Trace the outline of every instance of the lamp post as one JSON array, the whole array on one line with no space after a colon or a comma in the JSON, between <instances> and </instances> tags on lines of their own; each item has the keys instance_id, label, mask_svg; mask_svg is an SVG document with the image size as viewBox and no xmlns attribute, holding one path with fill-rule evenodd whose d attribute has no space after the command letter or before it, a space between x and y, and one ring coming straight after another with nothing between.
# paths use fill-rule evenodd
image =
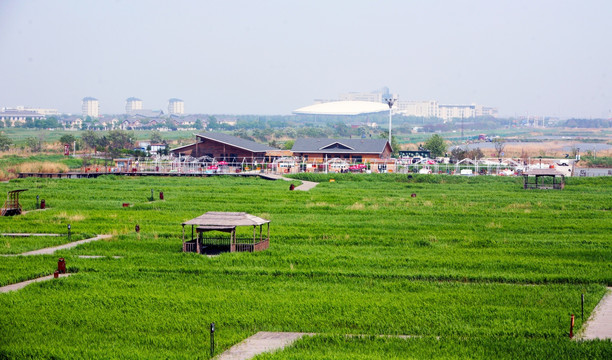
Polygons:
<instances>
[{"instance_id":1,"label":"lamp post","mask_svg":"<svg viewBox=\"0 0 612 360\"><path fill-rule=\"evenodd\" d=\"M397 100L397 97L392 97L388 98L385 98L384 101L388 104L389 108L389 135L388 139L390 146L392 143L392 136L391 132L392 128L392 108L394 104Z\"/></svg>"}]
</instances>

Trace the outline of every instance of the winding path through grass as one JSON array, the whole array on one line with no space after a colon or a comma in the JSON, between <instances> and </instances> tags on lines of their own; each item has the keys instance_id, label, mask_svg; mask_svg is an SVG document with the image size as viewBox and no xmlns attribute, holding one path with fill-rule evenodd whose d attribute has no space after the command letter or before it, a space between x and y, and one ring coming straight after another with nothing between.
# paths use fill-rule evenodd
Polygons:
<instances>
[{"instance_id":1,"label":"winding path through grass","mask_svg":"<svg viewBox=\"0 0 612 360\"><path fill-rule=\"evenodd\" d=\"M19 254L6 254L1 256L21 256L44 255L49 255L54 253L54 252L59 250L72 248L82 244L94 241L105 239L112 237L112 235L98 235L98 236L69 243L53 247L30 251Z\"/></svg>"},{"instance_id":2,"label":"winding path through grass","mask_svg":"<svg viewBox=\"0 0 612 360\"><path fill-rule=\"evenodd\" d=\"M608 287L608 291L593 311L590 317L586 322L584 330L578 338L583 340L604 339L612 339L612 287Z\"/></svg>"},{"instance_id":3,"label":"winding path through grass","mask_svg":"<svg viewBox=\"0 0 612 360\"><path fill-rule=\"evenodd\" d=\"M295 190L306 191L308 191L320 183L302 180L297 180L302 182L302 184L296 187L295 186ZM292 179L288 178L278 175L270 174L260 176L263 178L273 180L278 180L293 181L296 179Z\"/></svg>"}]
</instances>

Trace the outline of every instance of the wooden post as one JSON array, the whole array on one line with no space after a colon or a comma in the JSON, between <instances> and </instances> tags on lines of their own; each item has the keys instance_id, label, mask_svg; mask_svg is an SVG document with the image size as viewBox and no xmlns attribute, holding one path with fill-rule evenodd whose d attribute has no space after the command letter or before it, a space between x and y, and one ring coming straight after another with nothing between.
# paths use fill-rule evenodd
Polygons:
<instances>
[{"instance_id":1,"label":"wooden post","mask_svg":"<svg viewBox=\"0 0 612 360\"><path fill-rule=\"evenodd\" d=\"M254 225L253 230L253 244L255 244L256 238L256 225Z\"/></svg>"},{"instance_id":2,"label":"wooden post","mask_svg":"<svg viewBox=\"0 0 612 360\"><path fill-rule=\"evenodd\" d=\"M268 221L267 226L267 239L269 242L270 236L270 226Z\"/></svg>"},{"instance_id":3,"label":"wooden post","mask_svg":"<svg viewBox=\"0 0 612 360\"><path fill-rule=\"evenodd\" d=\"M182 238L184 244L185 241L185 233L184 224L182 224Z\"/></svg>"},{"instance_id":4,"label":"wooden post","mask_svg":"<svg viewBox=\"0 0 612 360\"><path fill-rule=\"evenodd\" d=\"M263 241L262 229L262 225L260 225L260 242Z\"/></svg>"}]
</instances>

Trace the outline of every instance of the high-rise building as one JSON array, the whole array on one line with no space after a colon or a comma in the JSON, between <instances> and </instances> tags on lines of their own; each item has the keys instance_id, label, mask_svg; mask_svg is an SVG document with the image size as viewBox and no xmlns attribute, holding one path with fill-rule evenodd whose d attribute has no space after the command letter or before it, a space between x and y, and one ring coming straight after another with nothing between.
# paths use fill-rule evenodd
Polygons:
<instances>
[{"instance_id":1,"label":"high-rise building","mask_svg":"<svg viewBox=\"0 0 612 360\"><path fill-rule=\"evenodd\" d=\"M130 114L136 110L140 110L143 108L143 104L142 100L134 97L131 97L126 99L126 114Z\"/></svg>"},{"instance_id":2,"label":"high-rise building","mask_svg":"<svg viewBox=\"0 0 612 360\"><path fill-rule=\"evenodd\" d=\"M82 113L84 117L88 116L96 118L99 117L99 103L98 99L91 97L86 97L82 99Z\"/></svg>"},{"instance_id":3,"label":"high-rise building","mask_svg":"<svg viewBox=\"0 0 612 360\"><path fill-rule=\"evenodd\" d=\"M184 114L184 104L183 100L175 98L170 98L172 99L169 99L168 109L168 113L171 115L179 115Z\"/></svg>"}]
</instances>

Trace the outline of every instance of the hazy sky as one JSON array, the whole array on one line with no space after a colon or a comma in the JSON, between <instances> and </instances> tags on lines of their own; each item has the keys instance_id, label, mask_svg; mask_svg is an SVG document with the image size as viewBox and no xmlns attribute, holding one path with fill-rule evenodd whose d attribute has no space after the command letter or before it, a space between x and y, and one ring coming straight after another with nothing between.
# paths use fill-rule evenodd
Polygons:
<instances>
[{"instance_id":1,"label":"hazy sky","mask_svg":"<svg viewBox=\"0 0 612 360\"><path fill-rule=\"evenodd\" d=\"M314 98L336 98L342 92L375 90L386 85L403 100L437 100L443 103L475 103L498 107L501 115L535 115L607 117L612 106L612 0L574 1L490 1L405 1L286 1L176 1L0 0L0 107L19 105L56 108L64 112L80 113L81 99L86 96L98 97L103 113L124 113L126 98L133 96L143 99L145 108L167 110L167 99L175 97L183 99L187 113L260 114L289 114L294 109L311 104Z\"/></svg>"}]
</instances>

